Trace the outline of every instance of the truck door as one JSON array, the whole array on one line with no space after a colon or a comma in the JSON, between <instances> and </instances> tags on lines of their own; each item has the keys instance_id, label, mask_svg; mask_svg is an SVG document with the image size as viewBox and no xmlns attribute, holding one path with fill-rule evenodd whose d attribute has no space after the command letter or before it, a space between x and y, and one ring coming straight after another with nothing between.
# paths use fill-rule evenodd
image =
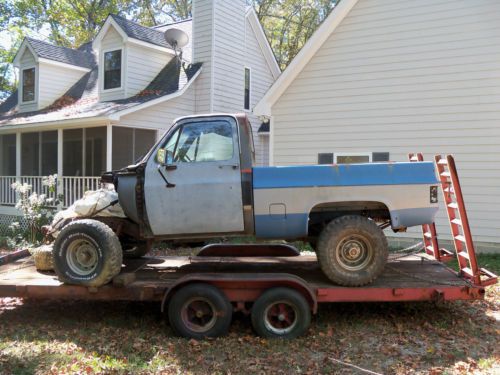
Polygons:
<instances>
[{"instance_id":1,"label":"truck door","mask_svg":"<svg viewBox=\"0 0 500 375\"><path fill-rule=\"evenodd\" d=\"M196 118L182 120L175 126L148 161L145 178L145 200L149 222L154 235L173 235L239 232L244 230L239 148L237 123L233 117L225 116ZM161 148L160 154L165 162L159 163L158 152Z\"/></svg>"}]
</instances>

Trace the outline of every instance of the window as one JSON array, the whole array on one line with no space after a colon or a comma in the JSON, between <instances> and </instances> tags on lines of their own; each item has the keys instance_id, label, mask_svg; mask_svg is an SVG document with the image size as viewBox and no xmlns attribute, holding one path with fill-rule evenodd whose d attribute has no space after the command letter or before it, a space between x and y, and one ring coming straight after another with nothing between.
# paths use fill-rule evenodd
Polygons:
<instances>
[{"instance_id":1,"label":"window","mask_svg":"<svg viewBox=\"0 0 500 375\"><path fill-rule=\"evenodd\" d=\"M334 157L333 153L319 153L318 156L318 164L333 164L334 158Z\"/></svg>"},{"instance_id":2,"label":"window","mask_svg":"<svg viewBox=\"0 0 500 375\"><path fill-rule=\"evenodd\" d=\"M250 110L251 88L251 72L249 68L245 68L245 75L244 80L245 78L244 99L244 109L246 110Z\"/></svg>"},{"instance_id":3,"label":"window","mask_svg":"<svg viewBox=\"0 0 500 375\"><path fill-rule=\"evenodd\" d=\"M165 148L171 149L172 145L176 144L173 154L173 162L208 162L229 160L233 158L233 143L232 128L230 123L225 121L212 121L205 123L200 122L184 125L181 131L176 133L166 143Z\"/></svg>"},{"instance_id":4,"label":"window","mask_svg":"<svg viewBox=\"0 0 500 375\"><path fill-rule=\"evenodd\" d=\"M372 161L372 154L370 153L338 153L336 154L335 155L335 163L338 164L349 164L368 163Z\"/></svg>"},{"instance_id":5,"label":"window","mask_svg":"<svg viewBox=\"0 0 500 375\"><path fill-rule=\"evenodd\" d=\"M136 162L142 158L156 142L157 130L127 128L125 127L113 127L113 139L112 162L112 168L115 170L123 168Z\"/></svg>"},{"instance_id":6,"label":"window","mask_svg":"<svg viewBox=\"0 0 500 375\"><path fill-rule=\"evenodd\" d=\"M22 102L30 102L35 100L35 68L28 69L24 69L22 72Z\"/></svg>"},{"instance_id":7,"label":"window","mask_svg":"<svg viewBox=\"0 0 500 375\"><path fill-rule=\"evenodd\" d=\"M114 51L109 51L104 53L104 90L112 89L121 87L121 72L122 50L116 50Z\"/></svg>"}]
</instances>

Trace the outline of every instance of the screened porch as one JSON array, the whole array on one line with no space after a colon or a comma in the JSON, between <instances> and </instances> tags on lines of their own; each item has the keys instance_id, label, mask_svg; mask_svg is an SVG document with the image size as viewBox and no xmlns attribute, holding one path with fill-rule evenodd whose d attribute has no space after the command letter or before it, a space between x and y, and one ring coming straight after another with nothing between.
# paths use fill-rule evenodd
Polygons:
<instances>
[{"instance_id":1,"label":"screened porch","mask_svg":"<svg viewBox=\"0 0 500 375\"><path fill-rule=\"evenodd\" d=\"M157 137L157 130L106 125L102 126L68 129L59 129L39 131L27 131L8 134L0 134L0 206L14 206L17 200L16 193L10 186L15 182L26 183L32 186L33 191L55 197L62 195L62 206L67 207L82 196L86 190L94 190L100 187L100 177L103 172L124 167L133 163L146 153L155 142ZM43 177L57 174L56 192L51 194L42 182Z\"/></svg>"}]
</instances>

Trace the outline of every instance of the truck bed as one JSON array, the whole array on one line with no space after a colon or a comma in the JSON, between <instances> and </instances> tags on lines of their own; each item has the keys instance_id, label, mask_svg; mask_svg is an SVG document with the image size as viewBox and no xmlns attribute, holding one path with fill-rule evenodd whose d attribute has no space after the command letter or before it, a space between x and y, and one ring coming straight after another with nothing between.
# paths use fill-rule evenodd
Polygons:
<instances>
[{"instance_id":1,"label":"truck bed","mask_svg":"<svg viewBox=\"0 0 500 375\"><path fill-rule=\"evenodd\" d=\"M272 280L283 275L290 275L301 278L315 295L318 303L325 302L373 302L396 301L452 300L482 299L484 295L484 288L473 286L443 264L425 255L420 255L390 260L383 274L372 284L361 287L343 287L332 284L322 273L315 256L281 257L173 257L152 257L125 261L124 268L111 284L97 288L61 284L53 272L40 272L35 269L33 261L30 257L14 260L0 267L0 297L22 297L52 299L107 300L161 301L167 290L183 278L200 275L211 280L225 280L238 279L239 283L234 283L232 295L244 294L245 280L250 284L256 280L267 281L272 285Z\"/></svg>"}]
</instances>

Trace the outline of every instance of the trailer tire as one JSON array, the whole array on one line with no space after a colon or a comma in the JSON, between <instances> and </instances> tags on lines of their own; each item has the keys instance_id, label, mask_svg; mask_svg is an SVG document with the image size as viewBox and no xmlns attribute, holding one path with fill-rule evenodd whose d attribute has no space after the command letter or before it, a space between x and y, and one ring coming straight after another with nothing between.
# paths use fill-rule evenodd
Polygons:
<instances>
[{"instance_id":1,"label":"trailer tire","mask_svg":"<svg viewBox=\"0 0 500 375\"><path fill-rule=\"evenodd\" d=\"M174 293L168 305L168 316L171 327L177 335L198 340L210 337L217 337L226 335L229 329L232 318L232 306L228 299L219 289L212 285L204 283L194 283L183 287Z\"/></svg>"},{"instance_id":2,"label":"trailer tire","mask_svg":"<svg viewBox=\"0 0 500 375\"><path fill-rule=\"evenodd\" d=\"M388 247L387 240L383 232L375 222L364 217L355 215L340 217L330 222L321 233L318 240L317 253L319 263L325 275L334 283L345 286L361 286L372 282L383 272L388 256Z\"/></svg>"},{"instance_id":3,"label":"trailer tire","mask_svg":"<svg viewBox=\"0 0 500 375\"><path fill-rule=\"evenodd\" d=\"M252 308L251 315L252 326L258 335L267 338L275 338L292 339L302 335L306 332L310 324L311 318L311 310L309 304L302 294L293 289L282 287L277 287L265 291L255 302Z\"/></svg>"},{"instance_id":4,"label":"trailer tire","mask_svg":"<svg viewBox=\"0 0 500 375\"><path fill-rule=\"evenodd\" d=\"M82 285L92 287L97 287L108 283L120 272L122 264L122 249L118 238L110 227L99 221L86 219L72 222L65 226L61 231L54 243L53 255L54 259L54 269L60 281L70 284Z\"/></svg>"}]
</instances>

